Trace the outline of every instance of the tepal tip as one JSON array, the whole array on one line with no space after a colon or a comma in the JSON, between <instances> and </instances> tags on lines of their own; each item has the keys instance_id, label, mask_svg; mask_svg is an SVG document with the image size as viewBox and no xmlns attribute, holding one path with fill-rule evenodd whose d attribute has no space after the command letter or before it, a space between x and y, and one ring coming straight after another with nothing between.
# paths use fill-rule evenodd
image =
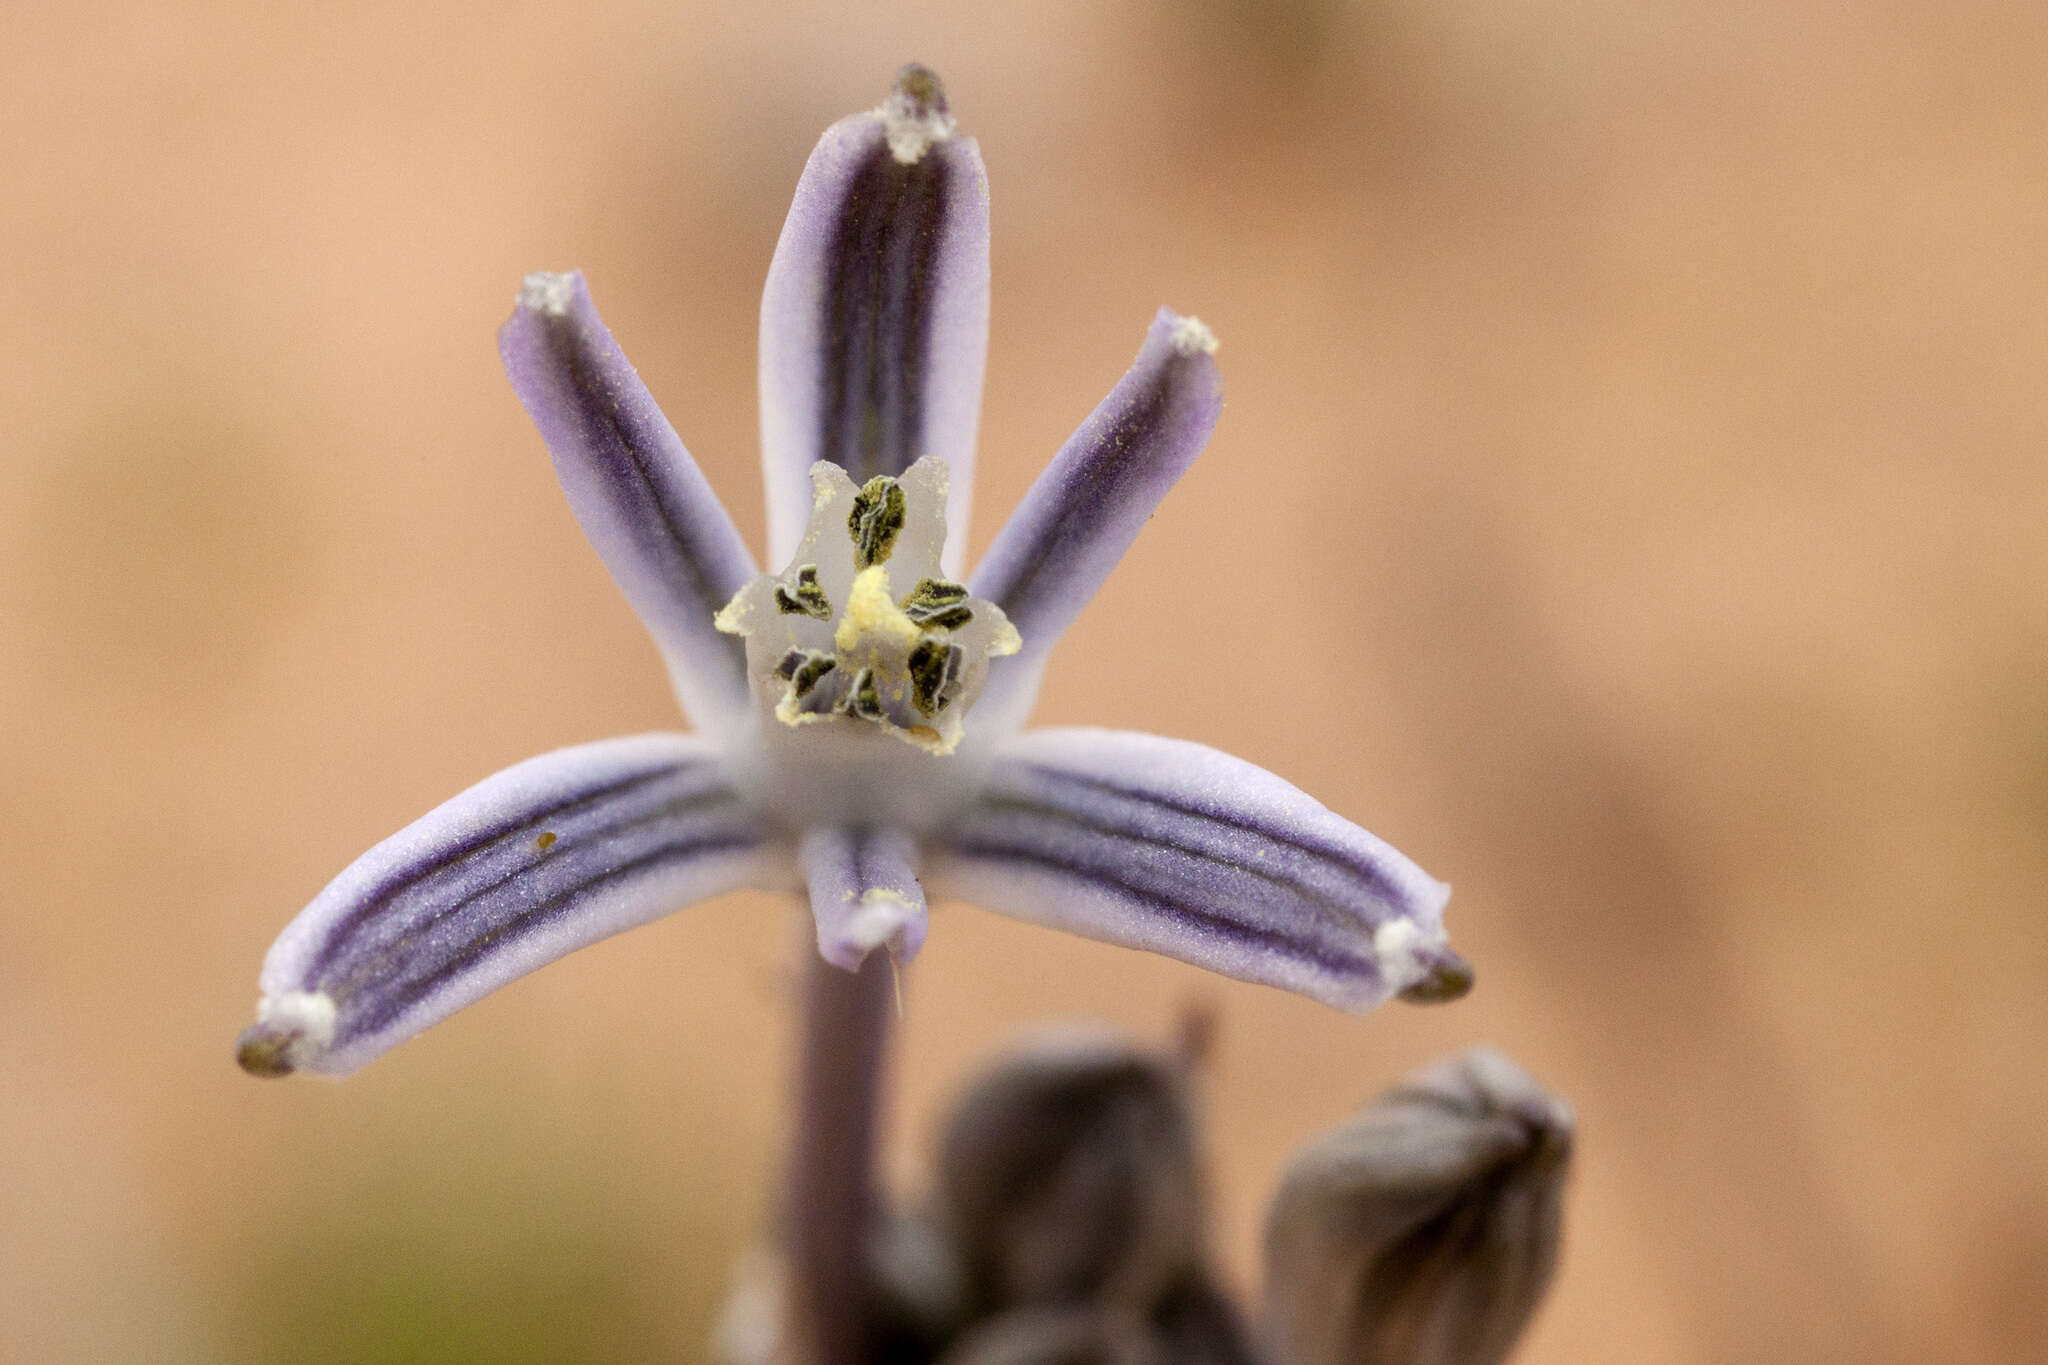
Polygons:
<instances>
[{"instance_id":1,"label":"tepal tip","mask_svg":"<svg viewBox=\"0 0 2048 1365\"><path fill-rule=\"evenodd\" d=\"M890 93L880 110L888 145L895 160L904 165L916 164L932 146L949 138L954 128L942 82L929 68L912 62L900 70Z\"/></svg>"}]
</instances>

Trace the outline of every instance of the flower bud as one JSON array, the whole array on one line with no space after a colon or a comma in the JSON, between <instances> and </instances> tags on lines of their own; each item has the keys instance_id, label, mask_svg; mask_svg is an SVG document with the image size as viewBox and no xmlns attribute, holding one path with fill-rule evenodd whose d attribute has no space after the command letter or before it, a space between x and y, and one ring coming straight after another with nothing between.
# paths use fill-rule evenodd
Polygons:
<instances>
[{"instance_id":1,"label":"flower bud","mask_svg":"<svg viewBox=\"0 0 2048 1365\"><path fill-rule=\"evenodd\" d=\"M1290 1365L1494 1365L1506 1357L1546 1289L1557 1258L1572 1126L1571 1112L1500 1054L1479 1047L1422 1071L1295 1158L1285 1175L1268 1218L1266 1332L1276 1360Z\"/></svg>"},{"instance_id":2,"label":"flower bud","mask_svg":"<svg viewBox=\"0 0 2048 1365\"><path fill-rule=\"evenodd\" d=\"M986 1071L960 1102L941 1143L937 1211L965 1265L972 1299L987 1308L1078 1302L1116 1303L1147 1313L1174 1284L1193 1273L1200 1253L1201 1201L1196 1169L1194 1125L1182 1076L1175 1064L1099 1035L1068 1035L1020 1051Z\"/></svg>"}]
</instances>

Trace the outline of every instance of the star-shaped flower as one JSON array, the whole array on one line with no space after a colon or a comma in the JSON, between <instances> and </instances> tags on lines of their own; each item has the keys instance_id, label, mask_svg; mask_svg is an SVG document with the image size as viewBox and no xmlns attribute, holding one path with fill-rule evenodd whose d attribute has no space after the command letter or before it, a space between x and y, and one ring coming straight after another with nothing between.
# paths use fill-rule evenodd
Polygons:
<instances>
[{"instance_id":1,"label":"star-shaped flower","mask_svg":"<svg viewBox=\"0 0 2048 1365\"><path fill-rule=\"evenodd\" d=\"M658 644L695 734L645 734L562 749L517 765L473 787L357 859L298 915L266 957L257 1021L240 1039L238 1059L252 1073L347 1072L506 982L596 940L737 887L808 892L823 958L850 971L878 947L908 961L926 936L926 890L1362 1011L1391 996L1449 999L1470 984L1470 969L1447 947L1440 915L1449 891L1389 846L1260 768L1194 743L1093 728L1019 731L1053 646L1205 443L1221 409L1215 338L1198 320L1161 310L1132 368L1042 474L970 577L960 574L988 329L987 183L975 142L958 135L936 76L910 66L881 106L828 129L807 164L770 270L762 306L760 383L771 575L762 575L704 478L599 319L580 274L529 276L499 342L513 386L541 430L577 519Z\"/></svg>"}]
</instances>

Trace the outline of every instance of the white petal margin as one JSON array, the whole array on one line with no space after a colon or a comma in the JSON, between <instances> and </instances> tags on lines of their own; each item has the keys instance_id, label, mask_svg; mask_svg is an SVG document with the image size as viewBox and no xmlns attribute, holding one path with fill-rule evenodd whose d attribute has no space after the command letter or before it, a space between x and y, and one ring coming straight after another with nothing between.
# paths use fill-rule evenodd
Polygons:
<instances>
[{"instance_id":1,"label":"white petal margin","mask_svg":"<svg viewBox=\"0 0 2048 1365\"><path fill-rule=\"evenodd\" d=\"M842 119L823 134L803 172L768 275L760 315L760 394L771 569L783 568L805 532L811 508L810 466L820 459L839 464L859 484L876 475L900 475L922 455L941 457L951 470L945 573L961 575L988 336L989 259L987 178L975 141L957 135L933 74L911 66L881 108Z\"/></svg>"},{"instance_id":2,"label":"white petal margin","mask_svg":"<svg viewBox=\"0 0 2048 1365\"><path fill-rule=\"evenodd\" d=\"M1441 917L1450 890L1388 845L1269 772L1202 745L1129 732L1079 728L1034 731L1011 740L996 756L977 804L925 843L925 877L932 892L1096 939L1163 954L1240 979L1288 989L1351 1011L1364 1011L1403 991L1413 998L1448 998L1470 983L1469 968L1448 948Z\"/></svg>"},{"instance_id":3,"label":"white petal margin","mask_svg":"<svg viewBox=\"0 0 2048 1365\"><path fill-rule=\"evenodd\" d=\"M558 750L518 764L469 789L360 857L318 895L280 936L263 964L257 1020L237 1045L244 1069L273 1076L298 1069L344 1075L484 994L573 950L711 896L744 886L793 887L792 856L732 794L712 747L689 736L651 733Z\"/></svg>"},{"instance_id":4,"label":"white petal margin","mask_svg":"<svg viewBox=\"0 0 2048 1365\"><path fill-rule=\"evenodd\" d=\"M814 916L819 954L829 963L850 972L858 970L871 951L886 946L898 963L908 962L924 943L928 925L925 897L916 875L917 849L911 837L887 828L816 828L805 834L800 844L800 856Z\"/></svg>"}]
</instances>

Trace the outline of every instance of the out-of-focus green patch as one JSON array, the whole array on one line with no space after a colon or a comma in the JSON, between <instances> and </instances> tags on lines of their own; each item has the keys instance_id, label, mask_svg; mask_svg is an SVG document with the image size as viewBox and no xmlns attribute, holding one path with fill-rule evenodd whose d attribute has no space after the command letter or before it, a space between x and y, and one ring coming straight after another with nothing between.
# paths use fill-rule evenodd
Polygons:
<instances>
[{"instance_id":1,"label":"out-of-focus green patch","mask_svg":"<svg viewBox=\"0 0 2048 1365\"><path fill-rule=\"evenodd\" d=\"M441 1112L441 1122L355 1127L356 1144L330 1146L264 1203L263 1222L232 1255L221 1333L231 1361L315 1365L553 1365L557 1362L688 1362L702 1360L735 1261L754 1228L754 1213L732 1191L753 1185L757 1173L730 1169L722 1153L682 1140L661 1151L646 1150L624 1132L592 1133L588 1114L552 1116L515 1105L513 1113Z\"/></svg>"},{"instance_id":2,"label":"out-of-focus green patch","mask_svg":"<svg viewBox=\"0 0 2048 1365\"><path fill-rule=\"evenodd\" d=\"M242 1360L344 1365L539 1365L556 1362L688 1361L700 1358L739 1241L730 1228L700 1223L689 1208L674 1209L675 1224L666 1230L649 1226L652 1210L637 1216L546 1206L520 1208L468 1191L394 1203L351 1224L305 1220L283 1228L236 1288L240 1317L228 1334Z\"/></svg>"},{"instance_id":3,"label":"out-of-focus green patch","mask_svg":"<svg viewBox=\"0 0 2048 1365\"><path fill-rule=\"evenodd\" d=\"M524 1363L621 1358L620 1337L630 1335L635 1306L630 1277L607 1250L570 1243L546 1247L520 1238L464 1263L413 1238L401 1245L358 1240L287 1258L293 1284L271 1286L263 1296L268 1329L253 1357L375 1365L480 1362Z\"/></svg>"}]
</instances>

